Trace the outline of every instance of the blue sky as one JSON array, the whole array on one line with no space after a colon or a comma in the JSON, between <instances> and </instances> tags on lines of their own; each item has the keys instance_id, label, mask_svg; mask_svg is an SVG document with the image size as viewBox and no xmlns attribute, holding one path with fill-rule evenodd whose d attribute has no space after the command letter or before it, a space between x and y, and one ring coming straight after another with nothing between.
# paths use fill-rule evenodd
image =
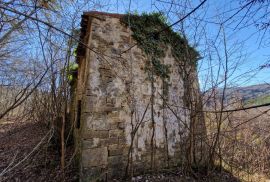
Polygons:
<instances>
[{"instance_id":1,"label":"blue sky","mask_svg":"<svg viewBox=\"0 0 270 182\"><path fill-rule=\"evenodd\" d=\"M269 32L267 32L262 40L262 33L258 33L258 29L252 25L242 29L239 23L242 17L247 11L243 11L235 16L233 19L225 23L222 31L218 34L220 27L217 23L227 20L231 15L238 11L240 1L232 0L216 0L214 1L207 1L203 8L201 8L185 22L185 32L188 36L189 40L191 44L196 44L197 49L203 54L204 58L200 61L199 70L199 77L202 88L206 82L209 75L209 68L212 68L212 70L218 80L222 80L224 75L224 71L223 67L219 67L219 61L216 53L212 53L213 62L209 66L209 55L205 55L205 50L208 42L216 41L215 45L220 55L222 64L224 65L225 56L223 38L225 35L227 48L229 55L228 64L230 68L229 75L229 86L244 86L268 82L269 76L269 69L265 69L259 70L260 66L268 62L269 60L268 46L264 45L264 40L269 37ZM187 13L194 7L198 5L201 1L194 0L187 4L187 8L183 8L183 1L178 1L174 0L175 5L171 6L168 2L171 0L131 0L131 6L129 0L106 0L107 6L97 10L119 13L124 13L128 12L130 6L130 12L143 12L162 11L166 12L171 11L168 15L168 20L171 22L178 20L181 15ZM203 34L199 37L200 41L196 41L194 38L194 22L195 18L201 18L205 21L201 21L198 29L207 34L206 38ZM256 16L263 15L259 11ZM211 87L211 84L207 84L206 88ZM174 26L176 31L180 27ZM217 70L221 70L218 75ZM213 46L210 50L214 50ZM245 74L252 70L249 74ZM216 40L217 34L219 36ZM181 14L178 17L177 14Z\"/></svg>"}]
</instances>

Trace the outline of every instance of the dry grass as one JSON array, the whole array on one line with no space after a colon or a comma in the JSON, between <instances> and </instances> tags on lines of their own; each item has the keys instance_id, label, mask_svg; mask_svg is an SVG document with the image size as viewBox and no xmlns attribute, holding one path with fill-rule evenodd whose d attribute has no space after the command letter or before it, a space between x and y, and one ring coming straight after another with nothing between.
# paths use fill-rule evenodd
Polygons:
<instances>
[{"instance_id":1,"label":"dry grass","mask_svg":"<svg viewBox=\"0 0 270 182\"><path fill-rule=\"evenodd\" d=\"M58 151L48 142L49 135L48 135L48 130L43 123L31 122L14 122L12 123L6 123L0 125L1 130L0 135L0 174L9 166L14 169L9 171L1 177L0 176L0 181L78 181L78 174L74 162L68 163L73 154L73 150L72 146L67 147L66 155L66 160L69 165L65 170L65 173L63 174L60 168L60 157ZM35 146L40 143L39 147ZM48 137L43 137L47 135Z\"/></svg>"},{"instance_id":2,"label":"dry grass","mask_svg":"<svg viewBox=\"0 0 270 182\"><path fill-rule=\"evenodd\" d=\"M223 161L221 165L235 176L243 181L265 181L270 180L269 176L270 176L270 131L269 115L270 111L268 113L269 107L263 107L265 108L252 109L244 111L240 111L231 113L223 113L222 118L219 144L216 151L221 155L216 157L216 162L219 166L221 161ZM211 146L217 135L217 128L218 124L217 119L220 115L219 114L207 113L206 116L206 122L209 144Z\"/></svg>"}]
</instances>

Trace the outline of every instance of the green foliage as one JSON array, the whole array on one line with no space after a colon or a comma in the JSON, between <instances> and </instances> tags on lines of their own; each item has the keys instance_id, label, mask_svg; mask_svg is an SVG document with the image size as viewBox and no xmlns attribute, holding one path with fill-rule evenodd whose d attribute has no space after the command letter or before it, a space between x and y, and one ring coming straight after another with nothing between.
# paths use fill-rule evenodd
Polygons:
<instances>
[{"instance_id":1,"label":"green foliage","mask_svg":"<svg viewBox=\"0 0 270 182\"><path fill-rule=\"evenodd\" d=\"M122 22L128 27L130 21L131 30L133 31L133 38L138 42L138 46L151 58L151 62L147 62L145 70L151 75L150 72L152 70L151 65L153 66L153 71L156 76L160 77L164 80L169 79L170 70L168 65L161 63L160 59L165 57L166 51L170 45L172 49L172 54L177 61L188 61L189 64L196 65L199 55L197 51L193 48L189 46L187 41L178 33L174 32L170 27L164 31L160 33L158 32L168 27L167 21L166 17L162 14L158 13L154 13L148 14L144 13L141 15L126 15L122 18Z\"/></svg>"},{"instance_id":2,"label":"green foliage","mask_svg":"<svg viewBox=\"0 0 270 182\"><path fill-rule=\"evenodd\" d=\"M77 63L71 63L67 69L67 78L70 84L73 85L75 81L77 78L78 71L78 67L79 67Z\"/></svg>"},{"instance_id":3,"label":"green foliage","mask_svg":"<svg viewBox=\"0 0 270 182\"><path fill-rule=\"evenodd\" d=\"M77 56L77 46L74 50L72 55L75 57Z\"/></svg>"},{"instance_id":4,"label":"green foliage","mask_svg":"<svg viewBox=\"0 0 270 182\"><path fill-rule=\"evenodd\" d=\"M169 74L170 70L169 69L169 65L162 64L159 59L157 59L153 58L152 61L152 63L154 68L154 72L157 76L161 76L160 77L165 79L169 78Z\"/></svg>"},{"instance_id":5,"label":"green foliage","mask_svg":"<svg viewBox=\"0 0 270 182\"><path fill-rule=\"evenodd\" d=\"M260 96L246 101L245 104L246 105L259 105L263 104L270 103L270 95L263 95L265 96Z\"/></svg>"}]
</instances>

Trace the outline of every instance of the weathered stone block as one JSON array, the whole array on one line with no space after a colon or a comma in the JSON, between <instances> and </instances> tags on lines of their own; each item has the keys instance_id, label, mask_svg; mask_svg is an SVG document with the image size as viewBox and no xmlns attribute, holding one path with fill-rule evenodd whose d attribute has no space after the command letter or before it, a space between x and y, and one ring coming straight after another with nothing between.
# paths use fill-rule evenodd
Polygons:
<instances>
[{"instance_id":1,"label":"weathered stone block","mask_svg":"<svg viewBox=\"0 0 270 182\"><path fill-rule=\"evenodd\" d=\"M125 122L119 122L118 124L118 128L121 129L125 129Z\"/></svg>"},{"instance_id":2,"label":"weathered stone block","mask_svg":"<svg viewBox=\"0 0 270 182\"><path fill-rule=\"evenodd\" d=\"M83 108L82 112L91 112L93 109L98 103L99 98L97 96L89 95L91 96L86 96L83 102Z\"/></svg>"},{"instance_id":3,"label":"weathered stone block","mask_svg":"<svg viewBox=\"0 0 270 182\"><path fill-rule=\"evenodd\" d=\"M93 110L93 112L100 113L108 113L116 111L118 111L122 110L122 107L120 107L108 106L103 104L102 108L101 105L97 107L96 106Z\"/></svg>"},{"instance_id":4,"label":"weathered stone block","mask_svg":"<svg viewBox=\"0 0 270 182\"><path fill-rule=\"evenodd\" d=\"M111 97L106 97L106 105L109 106L114 106L116 102L116 99Z\"/></svg>"},{"instance_id":5,"label":"weathered stone block","mask_svg":"<svg viewBox=\"0 0 270 182\"><path fill-rule=\"evenodd\" d=\"M118 138L109 138L105 139L101 139L100 141L100 145L102 146L105 146L117 144L119 143L118 140Z\"/></svg>"},{"instance_id":6,"label":"weathered stone block","mask_svg":"<svg viewBox=\"0 0 270 182\"><path fill-rule=\"evenodd\" d=\"M111 123L110 121L109 126L110 130L114 130L118 129L118 123Z\"/></svg>"},{"instance_id":7,"label":"weathered stone block","mask_svg":"<svg viewBox=\"0 0 270 182\"><path fill-rule=\"evenodd\" d=\"M117 164L123 162L124 157L122 156L109 156L108 158L108 162L109 166L111 164Z\"/></svg>"},{"instance_id":8,"label":"weathered stone block","mask_svg":"<svg viewBox=\"0 0 270 182\"><path fill-rule=\"evenodd\" d=\"M127 142L125 137L120 137L122 138L118 138L118 144L121 145L125 145L126 143Z\"/></svg>"},{"instance_id":9,"label":"weathered stone block","mask_svg":"<svg viewBox=\"0 0 270 182\"><path fill-rule=\"evenodd\" d=\"M81 145L82 143L82 149L88 149L100 147L103 147L116 144L120 144L118 138L108 138L104 139L96 138L91 138L93 139L82 140Z\"/></svg>"},{"instance_id":10,"label":"weathered stone block","mask_svg":"<svg viewBox=\"0 0 270 182\"><path fill-rule=\"evenodd\" d=\"M82 149L85 150L83 149L88 149L95 148L100 146L100 139L96 138L92 139L86 140L82 140L81 145L82 143Z\"/></svg>"},{"instance_id":11,"label":"weathered stone block","mask_svg":"<svg viewBox=\"0 0 270 182\"><path fill-rule=\"evenodd\" d=\"M108 159L108 170L109 168L108 174L109 178L112 178L119 179L123 177L125 173L125 168L127 164L127 158L121 155L117 155L119 156L110 156Z\"/></svg>"},{"instance_id":12,"label":"weathered stone block","mask_svg":"<svg viewBox=\"0 0 270 182\"><path fill-rule=\"evenodd\" d=\"M108 150L112 150L120 148L123 148L123 145L113 144L114 145L109 145L108 148Z\"/></svg>"},{"instance_id":13,"label":"weathered stone block","mask_svg":"<svg viewBox=\"0 0 270 182\"><path fill-rule=\"evenodd\" d=\"M116 138L120 137L124 137L124 131L122 130L110 130L109 133L109 137L111 138L115 138L116 136Z\"/></svg>"},{"instance_id":14,"label":"weathered stone block","mask_svg":"<svg viewBox=\"0 0 270 182\"><path fill-rule=\"evenodd\" d=\"M109 156L113 156L122 155L123 154L123 150L121 149L116 149L112 150L109 150Z\"/></svg>"},{"instance_id":15,"label":"weathered stone block","mask_svg":"<svg viewBox=\"0 0 270 182\"><path fill-rule=\"evenodd\" d=\"M119 122L120 118L120 112L118 111L115 111L108 113L107 117L109 118L109 122L112 122L110 123L115 122Z\"/></svg>"},{"instance_id":16,"label":"weathered stone block","mask_svg":"<svg viewBox=\"0 0 270 182\"><path fill-rule=\"evenodd\" d=\"M85 93L86 96L93 97L97 97L99 96L90 89L87 89Z\"/></svg>"},{"instance_id":17,"label":"weathered stone block","mask_svg":"<svg viewBox=\"0 0 270 182\"><path fill-rule=\"evenodd\" d=\"M106 116L104 114L96 113L97 114L90 115L86 117L86 124L88 129L93 130L109 130L110 128L110 126L106 119Z\"/></svg>"},{"instance_id":18,"label":"weathered stone block","mask_svg":"<svg viewBox=\"0 0 270 182\"><path fill-rule=\"evenodd\" d=\"M84 139L90 139L97 138L102 139L109 138L109 131L105 130L98 131L94 130L87 130L83 132L82 137Z\"/></svg>"},{"instance_id":19,"label":"weathered stone block","mask_svg":"<svg viewBox=\"0 0 270 182\"><path fill-rule=\"evenodd\" d=\"M108 164L108 151L107 147L99 147L101 148L87 149L82 151L82 163L83 167L91 167L104 166Z\"/></svg>"},{"instance_id":20,"label":"weathered stone block","mask_svg":"<svg viewBox=\"0 0 270 182\"><path fill-rule=\"evenodd\" d=\"M109 156L112 156L124 154L123 153L124 146L123 145L113 144L115 145L110 145L108 146Z\"/></svg>"}]
</instances>

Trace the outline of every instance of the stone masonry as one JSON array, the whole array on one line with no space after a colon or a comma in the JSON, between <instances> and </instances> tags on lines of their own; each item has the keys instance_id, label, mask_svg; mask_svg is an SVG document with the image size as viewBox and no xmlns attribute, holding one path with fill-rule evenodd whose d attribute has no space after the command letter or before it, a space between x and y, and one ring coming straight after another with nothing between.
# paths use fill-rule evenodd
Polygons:
<instances>
[{"instance_id":1,"label":"stone masonry","mask_svg":"<svg viewBox=\"0 0 270 182\"><path fill-rule=\"evenodd\" d=\"M184 99L184 84L183 75L179 74L178 66L176 64L169 46L165 58L162 60L165 65L170 65L170 75L168 94L166 100L170 105L170 109L164 105L164 98L162 98L163 88L162 80L156 79L153 84L153 89L145 71L145 63L148 58L144 52L136 46L122 54L121 53L129 48L137 42L132 39L132 33L129 28L123 25L120 21L121 15L97 12L87 12L82 16L81 31L81 35L80 39L85 45L81 43L78 48L78 52L77 61L79 65L78 76L73 96L73 104L72 111L75 129L74 133L78 159L80 169L81 181L90 181L118 179L127 176L139 174L172 167L186 163L186 157L190 132L190 111L185 108ZM197 80L194 80L194 85L197 85ZM153 93L153 100L150 99Z\"/></svg>"}]
</instances>

